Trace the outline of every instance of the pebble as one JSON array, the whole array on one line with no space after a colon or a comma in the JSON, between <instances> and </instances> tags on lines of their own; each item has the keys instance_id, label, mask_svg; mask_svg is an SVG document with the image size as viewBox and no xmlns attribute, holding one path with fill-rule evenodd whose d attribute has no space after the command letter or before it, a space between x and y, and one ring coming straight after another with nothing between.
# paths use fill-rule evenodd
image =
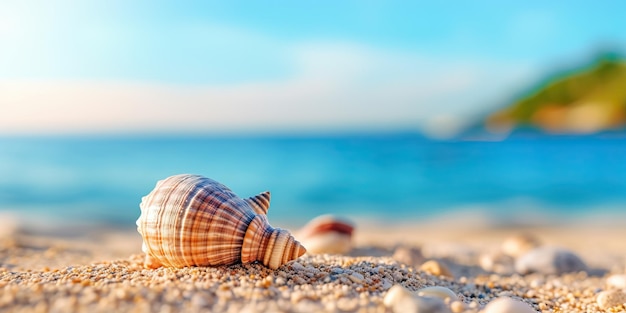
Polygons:
<instances>
[{"instance_id":1,"label":"pebble","mask_svg":"<svg viewBox=\"0 0 626 313\"><path fill-rule=\"evenodd\" d=\"M438 276L442 276L451 278L455 278L451 272L448 268L448 267L438 261L434 260L430 260L422 264L419 269L428 273L432 275Z\"/></svg>"},{"instance_id":2,"label":"pebble","mask_svg":"<svg viewBox=\"0 0 626 313\"><path fill-rule=\"evenodd\" d=\"M291 267L291 268L297 271L304 271L305 269L303 265L296 261L290 263Z\"/></svg>"},{"instance_id":3,"label":"pebble","mask_svg":"<svg viewBox=\"0 0 626 313\"><path fill-rule=\"evenodd\" d=\"M523 302L507 297L500 297L490 302L489 302L482 312L483 313L536 313L536 311L527 304Z\"/></svg>"},{"instance_id":4,"label":"pebble","mask_svg":"<svg viewBox=\"0 0 626 313\"><path fill-rule=\"evenodd\" d=\"M358 273L355 272L351 274L348 277L352 282L357 283L362 283L364 280L364 276Z\"/></svg>"},{"instance_id":5,"label":"pebble","mask_svg":"<svg viewBox=\"0 0 626 313\"><path fill-rule=\"evenodd\" d=\"M555 274L559 275L565 273L583 271L587 269L586 264L574 253L568 250L562 248L548 247L539 247L528 252L517 259L515 265L516 271L521 274L526 274L534 272L542 274Z\"/></svg>"},{"instance_id":6,"label":"pebble","mask_svg":"<svg viewBox=\"0 0 626 313\"><path fill-rule=\"evenodd\" d=\"M615 289L610 290L599 292L596 298L596 301L599 307L604 310L620 305L626 305L626 294L623 290Z\"/></svg>"},{"instance_id":7,"label":"pebble","mask_svg":"<svg viewBox=\"0 0 626 313\"><path fill-rule=\"evenodd\" d=\"M383 302L386 307L390 307L395 303L400 301L405 298L411 298L415 296L409 291L403 287L399 285L394 285L394 286L390 288L384 298Z\"/></svg>"},{"instance_id":8,"label":"pebble","mask_svg":"<svg viewBox=\"0 0 626 313\"><path fill-rule=\"evenodd\" d=\"M451 302L459 299L456 293L448 288L439 286L430 286L432 287L427 287L417 290L416 292L418 296L434 297L443 300L450 299Z\"/></svg>"},{"instance_id":9,"label":"pebble","mask_svg":"<svg viewBox=\"0 0 626 313\"><path fill-rule=\"evenodd\" d=\"M55 248L55 258L62 258L60 263L34 263L47 262L43 255L52 246L32 244L26 238L18 238L22 246L0 246L0 312L6 312L169 312L323 312L378 313L405 312L484 313L483 309L494 299L505 297L524 301L542 313L577 313L626 312L622 303L611 307L605 303L621 293L613 291L608 296L602 291L619 289L613 278L589 275L585 271L558 275L531 274L527 275L503 275L485 272L477 266L479 253L493 246L469 247L475 253L466 264L455 257L444 258L442 262L458 276L455 280L431 275L412 266L407 266L391 258L394 246L388 246L383 254L350 256L332 255L305 255L273 272L259 263L214 267L198 267L175 269L162 268L151 270L142 268L143 254L85 265L76 257L75 248ZM394 284L405 287L408 296L387 306L383 303ZM459 299L443 299L421 293L423 289L436 287L455 292ZM623 257L608 260L614 261L612 273L623 275ZM577 246L585 256L601 256L601 251L587 251ZM611 257L625 250L608 250ZM90 254L89 259L104 259L98 254ZM442 260L431 255L430 259ZM600 305L610 307L602 310ZM40 272L44 265L49 267Z\"/></svg>"},{"instance_id":10,"label":"pebble","mask_svg":"<svg viewBox=\"0 0 626 313\"><path fill-rule=\"evenodd\" d=\"M452 313L449 308L443 300L437 297L419 296L403 287L399 285L394 285L387 293L383 301L384 305L389 308L395 313L405 313L409 312L422 313Z\"/></svg>"},{"instance_id":11,"label":"pebble","mask_svg":"<svg viewBox=\"0 0 626 313\"><path fill-rule=\"evenodd\" d=\"M607 279L607 285L609 288L613 288L626 289L626 274L616 274L609 276Z\"/></svg>"},{"instance_id":12,"label":"pebble","mask_svg":"<svg viewBox=\"0 0 626 313\"><path fill-rule=\"evenodd\" d=\"M527 234L520 234L513 236L509 237L505 239L501 246L501 249L504 254L515 258L519 257L525 254L531 250L536 248L540 246L540 240L533 235L525 233Z\"/></svg>"}]
</instances>

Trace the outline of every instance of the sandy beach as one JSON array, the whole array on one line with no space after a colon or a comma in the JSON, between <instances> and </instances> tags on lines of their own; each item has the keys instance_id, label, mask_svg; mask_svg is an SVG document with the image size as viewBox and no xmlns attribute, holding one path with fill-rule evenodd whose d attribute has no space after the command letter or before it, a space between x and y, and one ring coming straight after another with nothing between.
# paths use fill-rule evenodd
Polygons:
<instances>
[{"instance_id":1,"label":"sandy beach","mask_svg":"<svg viewBox=\"0 0 626 313\"><path fill-rule=\"evenodd\" d=\"M622 305L597 300L608 289L620 296L626 266L626 230L613 226L583 226L492 228L449 225L438 223L390 226L359 223L353 237L354 248L344 255L330 254L308 254L275 270L271 270L260 264L241 264L211 268L207 267L144 269L142 265L141 238L133 229L96 229L67 232L38 233L32 230L6 226L0 244L0 311L13 312L309 312L497 312L487 306L497 298L507 298L523 302L535 312L621 312L625 310ZM503 243L514 238L532 238L539 247L557 246L580 258L586 268L563 273L542 273L543 269L535 269L522 274L516 269L515 258L503 255ZM455 294L454 298L421 291L430 286L443 287ZM435 302L428 303L418 300L425 298ZM399 296L390 296L400 290Z\"/></svg>"}]
</instances>

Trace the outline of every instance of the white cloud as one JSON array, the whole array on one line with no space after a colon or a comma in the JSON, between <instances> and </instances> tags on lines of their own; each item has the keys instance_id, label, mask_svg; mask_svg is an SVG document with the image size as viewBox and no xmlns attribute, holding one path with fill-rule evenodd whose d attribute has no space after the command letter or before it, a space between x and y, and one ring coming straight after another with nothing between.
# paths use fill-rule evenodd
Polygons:
<instances>
[{"instance_id":1,"label":"white cloud","mask_svg":"<svg viewBox=\"0 0 626 313\"><path fill-rule=\"evenodd\" d=\"M447 116L446 121L462 119L480 109L479 104L495 100L492 95L524 79L527 72L516 67L499 64L451 61L404 52L388 51L355 44L311 42L282 48L295 61L294 75L289 79L217 86L211 85L193 86L115 81L56 81L8 80L0 81L0 107L4 113L0 117L0 133L85 132L250 131L267 130L324 131L358 129L417 129L427 121Z\"/></svg>"}]
</instances>

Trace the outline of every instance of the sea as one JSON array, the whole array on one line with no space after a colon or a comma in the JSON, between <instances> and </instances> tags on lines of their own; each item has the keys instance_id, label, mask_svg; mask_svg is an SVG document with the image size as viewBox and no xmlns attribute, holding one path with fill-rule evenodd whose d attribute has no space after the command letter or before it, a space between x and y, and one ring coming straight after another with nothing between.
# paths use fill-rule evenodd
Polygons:
<instances>
[{"instance_id":1,"label":"sea","mask_svg":"<svg viewBox=\"0 0 626 313\"><path fill-rule=\"evenodd\" d=\"M586 136L549 136L536 133L520 132L504 137L473 136L444 140L431 139L416 133L372 133L317 135L165 135L55 136L4 136L0 141L0 216L18 216L22 219L51 223L103 225L125 228L135 227L141 198L153 189L157 181L174 174L187 173L200 174L214 179L228 186L241 197L248 197L267 190L271 192L271 204L268 217L272 224L299 226L318 215L332 214L355 220L366 220L388 223L424 222L478 216L498 225L601 219L610 221L626 212L626 135L622 133L599 134Z\"/></svg>"}]
</instances>

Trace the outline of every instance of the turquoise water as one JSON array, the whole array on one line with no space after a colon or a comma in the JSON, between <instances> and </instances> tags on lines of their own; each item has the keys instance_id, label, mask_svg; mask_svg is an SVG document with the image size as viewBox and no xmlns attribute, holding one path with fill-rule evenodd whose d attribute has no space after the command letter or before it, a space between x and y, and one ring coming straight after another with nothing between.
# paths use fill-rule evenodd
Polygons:
<instances>
[{"instance_id":1,"label":"turquoise water","mask_svg":"<svg viewBox=\"0 0 626 313\"><path fill-rule=\"evenodd\" d=\"M433 141L416 134L384 134L306 137L80 137L0 138L0 210L63 221L84 221L132 227L139 214L138 204L159 179L178 173L197 173L213 178L225 184L243 198L267 190L273 192L269 220L300 225L318 214L333 213L356 218L372 218L391 222L434 217L476 210L502 221L514 221L526 212L540 215L573 217L621 212L626 204L626 139L622 136L548 137L537 135L518 134L501 141Z\"/></svg>"}]
</instances>

